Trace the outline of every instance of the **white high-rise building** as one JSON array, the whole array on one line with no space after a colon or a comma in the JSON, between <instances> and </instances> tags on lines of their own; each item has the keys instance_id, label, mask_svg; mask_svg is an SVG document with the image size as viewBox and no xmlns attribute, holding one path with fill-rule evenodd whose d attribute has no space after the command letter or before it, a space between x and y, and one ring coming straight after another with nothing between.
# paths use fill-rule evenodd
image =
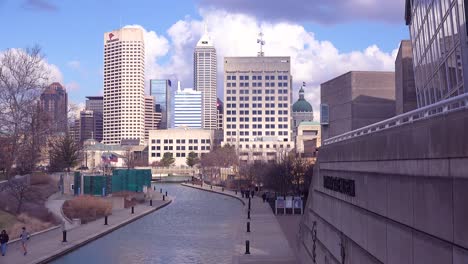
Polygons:
<instances>
[{"instance_id":1,"label":"white high-rise building","mask_svg":"<svg viewBox=\"0 0 468 264\"><path fill-rule=\"evenodd\" d=\"M120 144L122 139L135 139L139 140L140 144L144 144L145 134L145 124L144 119L145 105L144 96L145 60L145 51L143 31L137 28L124 28L109 32L104 34L104 99L103 144Z\"/></svg>"},{"instance_id":2,"label":"white high-rise building","mask_svg":"<svg viewBox=\"0 0 468 264\"><path fill-rule=\"evenodd\" d=\"M178 88L174 96L174 111L173 115L174 119L174 128L184 126L192 128L202 128L202 95L200 91L196 91L190 88L186 88L182 90L180 87L180 81L178 84Z\"/></svg>"},{"instance_id":3,"label":"white high-rise building","mask_svg":"<svg viewBox=\"0 0 468 264\"><path fill-rule=\"evenodd\" d=\"M235 145L240 156L240 160L245 162L266 161L273 161L286 155L294 148L294 143L291 139L291 122L292 78L290 70L290 57L224 57L224 118L223 122L224 136L224 143Z\"/></svg>"},{"instance_id":4,"label":"white high-rise building","mask_svg":"<svg viewBox=\"0 0 468 264\"><path fill-rule=\"evenodd\" d=\"M217 129L217 60L216 50L213 44L213 42L207 31L205 26L205 32L197 44L194 51L194 90L202 92L202 127L205 129Z\"/></svg>"}]
</instances>

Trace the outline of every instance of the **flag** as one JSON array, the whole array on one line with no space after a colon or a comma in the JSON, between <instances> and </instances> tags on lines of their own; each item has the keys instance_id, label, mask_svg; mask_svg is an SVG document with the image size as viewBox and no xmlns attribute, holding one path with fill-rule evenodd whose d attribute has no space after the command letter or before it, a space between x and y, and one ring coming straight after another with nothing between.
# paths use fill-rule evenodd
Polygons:
<instances>
[{"instance_id":1,"label":"flag","mask_svg":"<svg viewBox=\"0 0 468 264\"><path fill-rule=\"evenodd\" d=\"M117 155L116 155L112 153L111 153L109 157L111 163L112 162L118 162L118 158Z\"/></svg>"}]
</instances>

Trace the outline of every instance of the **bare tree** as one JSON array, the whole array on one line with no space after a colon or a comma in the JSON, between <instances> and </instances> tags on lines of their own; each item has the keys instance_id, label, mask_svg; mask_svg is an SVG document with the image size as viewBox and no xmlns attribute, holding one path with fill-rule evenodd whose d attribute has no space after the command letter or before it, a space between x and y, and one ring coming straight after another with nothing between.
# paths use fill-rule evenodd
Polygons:
<instances>
[{"instance_id":1,"label":"bare tree","mask_svg":"<svg viewBox=\"0 0 468 264\"><path fill-rule=\"evenodd\" d=\"M20 213L22 206L24 202L27 198L30 193L30 186L24 177L23 179L13 179L9 180L6 186L6 190L17 202L16 210L16 214Z\"/></svg>"},{"instance_id":2,"label":"bare tree","mask_svg":"<svg viewBox=\"0 0 468 264\"><path fill-rule=\"evenodd\" d=\"M133 169L135 166L137 162L136 157L135 159L135 154L130 148L126 148L126 149L123 156L124 161L127 168L128 169Z\"/></svg>"},{"instance_id":3,"label":"bare tree","mask_svg":"<svg viewBox=\"0 0 468 264\"><path fill-rule=\"evenodd\" d=\"M6 159L5 170L7 176L11 177L13 165L17 164L20 157L28 157L20 162L23 167L27 161L29 167L34 166L36 158L31 150L36 150L41 141L37 136L42 134L37 125L40 117L38 114L38 99L40 94L48 81L49 74L39 47L23 50L13 49L9 49L0 54L0 137L7 140L11 158Z\"/></svg>"}]
</instances>

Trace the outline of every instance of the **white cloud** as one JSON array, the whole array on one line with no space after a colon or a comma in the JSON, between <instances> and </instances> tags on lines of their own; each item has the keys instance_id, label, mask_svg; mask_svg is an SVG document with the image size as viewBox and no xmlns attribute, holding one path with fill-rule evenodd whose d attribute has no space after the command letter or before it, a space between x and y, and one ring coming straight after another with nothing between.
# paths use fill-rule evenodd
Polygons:
<instances>
[{"instance_id":1,"label":"white cloud","mask_svg":"<svg viewBox=\"0 0 468 264\"><path fill-rule=\"evenodd\" d=\"M264 50L266 56L291 56L291 68L294 84L294 98L297 99L297 91L303 81L307 83L306 97L317 112L320 101L320 84L332 78L351 70L394 70L394 60L396 56L396 50L391 53L384 52L375 45L370 45L366 49L345 53L341 52L330 42L316 39L314 33L306 31L303 26L289 22L263 23L251 16L242 14L231 14L227 12L218 10L201 10L202 20L187 18L178 21L167 30L167 38L152 31L145 30L146 62L146 79L155 78L169 78L174 81L180 80L183 87L191 87L193 83L193 50L203 31L203 24L206 23L214 41L218 56L218 94L222 99L222 92L223 56L255 56L259 48L256 41L258 32L263 31L266 43Z\"/></svg>"},{"instance_id":2,"label":"white cloud","mask_svg":"<svg viewBox=\"0 0 468 264\"><path fill-rule=\"evenodd\" d=\"M71 69L78 70L80 69L81 65L80 61L76 60L72 60L72 61L67 62L67 66L71 68Z\"/></svg>"},{"instance_id":3,"label":"white cloud","mask_svg":"<svg viewBox=\"0 0 468 264\"><path fill-rule=\"evenodd\" d=\"M67 91L68 92L72 92L72 91L74 92L79 90L80 89L80 85L75 81L72 81L70 82L66 84L65 83L65 87Z\"/></svg>"}]
</instances>

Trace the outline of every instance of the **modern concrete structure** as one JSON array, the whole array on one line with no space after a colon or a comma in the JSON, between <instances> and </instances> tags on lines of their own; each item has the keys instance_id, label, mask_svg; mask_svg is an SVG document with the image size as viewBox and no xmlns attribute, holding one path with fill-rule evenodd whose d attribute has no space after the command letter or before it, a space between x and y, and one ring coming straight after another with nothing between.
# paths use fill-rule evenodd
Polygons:
<instances>
[{"instance_id":1,"label":"modern concrete structure","mask_svg":"<svg viewBox=\"0 0 468 264\"><path fill-rule=\"evenodd\" d=\"M186 160L190 152L196 152L200 158L203 153L207 153L211 151L214 135L214 130L198 129L194 129L186 127L181 127L177 128L164 130L153 130L149 132L149 165L156 161L160 161L165 153L172 153L175 160L174 166L186 166Z\"/></svg>"},{"instance_id":2,"label":"modern concrete structure","mask_svg":"<svg viewBox=\"0 0 468 264\"><path fill-rule=\"evenodd\" d=\"M468 128L468 95L461 98L414 114L399 116L378 124L343 135L338 142L326 141L320 149L304 217L302 221L299 239L301 263L355 263L366 264L371 263L400 264L404 263L417 264L460 264L468 262L468 211L465 206L468 199L468 141L466 135ZM434 111L439 108L445 109L443 113Z\"/></svg>"},{"instance_id":3,"label":"modern concrete structure","mask_svg":"<svg viewBox=\"0 0 468 264\"><path fill-rule=\"evenodd\" d=\"M149 135L149 131L152 130L159 129L159 127L161 119L161 113L156 112L155 101L154 96L145 96L145 141L148 142Z\"/></svg>"},{"instance_id":4,"label":"modern concrete structure","mask_svg":"<svg viewBox=\"0 0 468 264\"><path fill-rule=\"evenodd\" d=\"M80 114L79 119L75 121L74 132L75 138L77 142L83 142L84 140L91 139L97 140L100 143L103 139L103 96L87 96L85 110L81 111Z\"/></svg>"},{"instance_id":5,"label":"modern concrete structure","mask_svg":"<svg viewBox=\"0 0 468 264\"><path fill-rule=\"evenodd\" d=\"M418 107L429 105L447 98L466 93L468 88L464 76L467 76L468 71L464 65L468 65L468 41L466 23L467 14L466 5L467 3L460 0L456 1L448 1L432 0L428 1L418 0L406 0L406 8L405 15L406 23L409 27L414 56L414 69Z\"/></svg>"},{"instance_id":6,"label":"modern concrete structure","mask_svg":"<svg viewBox=\"0 0 468 264\"><path fill-rule=\"evenodd\" d=\"M65 134L68 130L68 96L66 91L64 87L58 82L54 82L47 87L42 93L40 97L40 104L43 110L47 113L48 117L48 125L53 133L58 133Z\"/></svg>"},{"instance_id":7,"label":"modern concrete structure","mask_svg":"<svg viewBox=\"0 0 468 264\"><path fill-rule=\"evenodd\" d=\"M408 112L417 108L416 92L414 76L413 65L413 56L411 44L411 41L407 40L403 40L400 44L399 50L395 62L395 93L396 113L397 115L402 114Z\"/></svg>"},{"instance_id":8,"label":"modern concrete structure","mask_svg":"<svg viewBox=\"0 0 468 264\"><path fill-rule=\"evenodd\" d=\"M85 102L85 109L91 111L103 113L104 112L103 105L103 96L86 96L87 100Z\"/></svg>"},{"instance_id":9,"label":"modern concrete structure","mask_svg":"<svg viewBox=\"0 0 468 264\"><path fill-rule=\"evenodd\" d=\"M216 107L217 99L217 57L215 48L212 40L205 27L205 32L197 44L194 51L194 89L202 93L202 127L206 129L217 129L217 111Z\"/></svg>"},{"instance_id":10,"label":"modern concrete structure","mask_svg":"<svg viewBox=\"0 0 468 264\"><path fill-rule=\"evenodd\" d=\"M299 91L299 97L297 101L293 104L292 109L292 123L293 139L295 142L298 131L298 126L303 122L311 122L314 120L313 109L310 103L306 100L304 95L305 89L305 84L304 82Z\"/></svg>"},{"instance_id":11,"label":"modern concrete structure","mask_svg":"<svg viewBox=\"0 0 468 264\"><path fill-rule=\"evenodd\" d=\"M291 120L292 78L290 70L290 57L224 57L224 103L225 109L223 125L224 133L224 143L235 145L239 152L241 161L245 162L258 160L273 161L280 155L284 155L294 148L294 144L291 138Z\"/></svg>"},{"instance_id":12,"label":"modern concrete structure","mask_svg":"<svg viewBox=\"0 0 468 264\"><path fill-rule=\"evenodd\" d=\"M155 97L155 106L156 112L160 113L161 117L160 125L158 125L160 129L166 129L170 127L171 121L171 81L167 79L151 79L150 82L150 95Z\"/></svg>"},{"instance_id":13,"label":"modern concrete structure","mask_svg":"<svg viewBox=\"0 0 468 264\"><path fill-rule=\"evenodd\" d=\"M140 144L144 144L144 99L145 61L145 48L143 32L140 28L123 28L115 31L108 32L104 34L104 115L103 142L106 144L120 144L121 140L126 139L134 139L139 140Z\"/></svg>"},{"instance_id":14,"label":"modern concrete structure","mask_svg":"<svg viewBox=\"0 0 468 264\"><path fill-rule=\"evenodd\" d=\"M352 71L321 84L321 108L322 140L342 134L374 123L395 116L395 72L376 72ZM324 116L324 113L328 113L328 117Z\"/></svg>"},{"instance_id":15,"label":"modern concrete structure","mask_svg":"<svg viewBox=\"0 0 468 264\"><path fill-rule=\"evenodd\" d=\"M296 153L303 157L307 158L311 158L316 156L317 150L321 145L321 126L319 122L315 122L303 121L298 125L297 130L297 135L295 138Z\"/></svg>"},{"instance_id":16,"label":"modern concrete structure","mask_svg":"<svg viewBox=\"0 0 468 264\"><path fill-rule=\"evenodd\" d=\"M202 128L202 93L190 88L180 89L180 81L174 99L174 123L173 127L175 128L183 126L193 128Z\"/></svg>"}]
</instances>

